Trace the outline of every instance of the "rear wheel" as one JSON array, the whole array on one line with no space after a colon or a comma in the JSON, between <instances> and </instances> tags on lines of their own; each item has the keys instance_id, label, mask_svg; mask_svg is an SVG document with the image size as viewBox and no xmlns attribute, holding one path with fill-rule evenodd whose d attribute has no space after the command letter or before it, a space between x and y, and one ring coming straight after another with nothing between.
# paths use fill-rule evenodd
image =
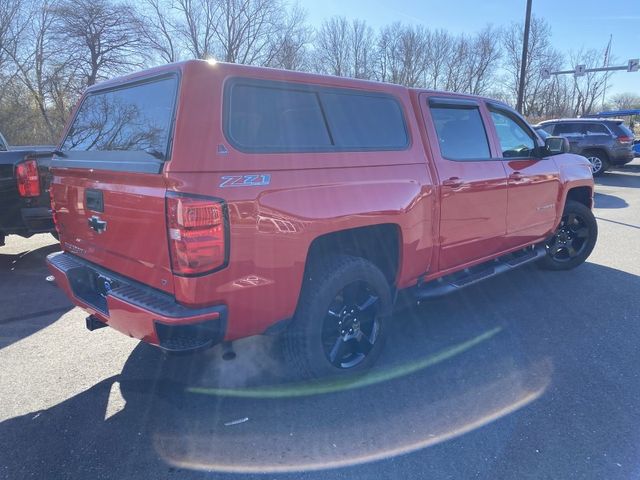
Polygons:
<instances>
[{"instance_id":1,"label":"rear wheel","mask_svg":"<svg viewBox=\"0 0 640 480\"><path fill-rule=\"evenodd\" d=\"M541 259L540 266L551 270L568 270L576 267L584 262L592 252L597 239L597 224L592 211L584 205L578 202L569 200L566 204L561 222L557 230L546 242L546 256Z\"/></svg>"},{"instance_id":2,"label":"rear wheel","mask_svg":"<svg viewBox=\"0 0 640 480\"><path fill-rule=\"evenodd\" d=\"M609 164L607 156L601 152L597 151L595 152L589 152L585 153L585 157L588 159L591 164L592 174L594 177L602 175L609 168Z\"/></svg>"},{"instance_id":3,"label":"rear wheel","mask_svg":"<svg viewBox=\"0 0 640 480\"><path fill-rule=\"evenodd\" d=\"M285 358L305 377L319 378L329 376L344 376L363 372L372 366L381 353L386 336L386 330L392 307L390 287L382 272L370 262L361 258L341 255L331 257L311 270L304 284L295 318L284 335Z\"/></svg>"}]
</instances>

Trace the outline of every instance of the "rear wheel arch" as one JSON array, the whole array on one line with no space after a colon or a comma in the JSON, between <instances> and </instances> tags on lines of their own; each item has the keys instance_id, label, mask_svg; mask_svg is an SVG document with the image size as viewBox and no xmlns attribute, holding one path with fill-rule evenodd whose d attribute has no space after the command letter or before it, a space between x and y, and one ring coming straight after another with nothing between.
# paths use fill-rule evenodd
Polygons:
<instances>
[{"instance_id":1,"label":"rear wheel arch","mask_svg":"<svg viewBox=\"0 0 640 480\"><path fill-rule=\"evenodd\" d=\"M324 234L315 238L310 245L307 254L305 269L305 279L312 268L330 255L346 255L363 258L371 262L382 271L390 285L395 286L399 271L401 257L402 235L400 225L391 223L384 223L335 231Z\"/></svg>"},{"instance_id":2,"label":"rear wheel arch","mask_svg":"<svg viewBox=\"0 0 640 480\"><path fill-rule=\"evenodd\" d=\"M583 150L582 155L586 157L590 155L597 155L604 160L607 161L609 160L609 156L605 149L594 147L596 148L587 148Z\"/></svg>"}]
</instances>

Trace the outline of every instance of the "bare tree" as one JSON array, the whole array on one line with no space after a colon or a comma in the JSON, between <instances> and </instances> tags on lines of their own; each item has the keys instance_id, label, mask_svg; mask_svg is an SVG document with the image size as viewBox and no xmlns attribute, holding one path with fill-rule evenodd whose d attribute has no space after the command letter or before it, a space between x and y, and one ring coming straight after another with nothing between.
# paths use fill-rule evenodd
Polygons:
<instances>
[{"instance_id":1,"label":"bare tree","mask_svg":"<svg viewBox=\"0 0 640 480\"><path fill-rule=\"evenodd\" d=\"M311 42L312 29L306 25L306 12L297 5L296 5L285 15L285 19L280 30L274 36L270 41L268 58L265 62L266 66L291 70L305 70L309 69L309 54L308 47Z\"/></svg>"},{"instance_id":2,"label":"bare tree","mask_svg":"<svg viewBox=\"0 0 640 480\"><path fill-rule=\"evenodd\" d=\"M354 20L350 22L344 17L333 17L324 21L316 34L314 45L315 49L315 69L320 72L338 76L345 76L363 79L370 79L374 77L375 71L376 48L373 30L362 20Z\"/></svg>"},{"instance_id":3,"label":"bare tree","mask_svg":"<svg viewBox=\"0 0 640 480\"><path fill-rule=\"evenodd\" d=\"M23 4L22 0L0 0L0 70L4 67L7 51L15 50L16 46L15 44L21 30L16 21L20 14L23 8Z\"/></svg>"},{"instance_id":4,"label":"bare tree","mask_svg":"<svg viewBox=\"0 0 640 480\"><path fill-rule=\"evenodd\" d=\"M543 68L556 69L563 63L562 55L551 46L551 33L550 28L544 19L534 16L532 19L529 40L529 51L525 68L523 111L525 115L540 115L543 110L544 97L542 93L549 82L542 77ZM524 25L514 23L503 33L504 62L503 66L506 72L504 80L504 85L510 97L516 99L520 77L520 70Z\"/></svg>"},{"instance_id":5,"label":"bare tree","mask_svg":"<svg viewBox=\"0 0 640 480\"><path fill-rule=\"evenodd\" d=\"M143 66L146 53L143 47L144 43L140 37L141 25L133 9L127 5L108 0L63 0L55 10L58 20L55 30L58 35L58 41L74 54L79 70L83 73L87 85L93 85L100 79L127 72L133 69Z\"/></svg>"},{"instance_id":6,"label":"bare tree","mask_svg":"<svg viewBox=\"0 0 640 480\"><path fill-rule=\"evenodd\" d=\"M541 93L541 98L539 102L540 106L538 110L538 116L540 120L548 118L555 118L571 116L573 113L572 106L574 90L573 85L573 80L565 76L556 76L546 83Z\"/></svg>"},{"instance_id":7,"label":"bare tree","mask_svg":"<svg viewBox=\"0 0 640 480\"><path fill-rule=\"evenodd\" d=\"M354 78L366 79L370 79L374 77L375 47L373 30L367 25L365 21L355 19L351 25L351 30L349 38L349 44L351 52L351 73Z\"/></svg>"},{"instance_id":8,"label":"bare tree","mask_svg":"<svg viewBox=\"0 0 640 480\"><path fill-rule=\"evenodd\" d=\"M211 57L215 54L215 42L214 23L216 19L217 0L176 0L175 8L180 18L178 29L181 34L186 45L186 48L194 58L203 59Z\"/></svg>"},{"instance_id":9,"label":"bare tree","mask_svg":"<svg viewBox=\"0 0 640 480\"><path fill-rule=\"evenodd\" d=\"M499 31L497 31L490 25L488 25L471 39L468 57L466 63L466 67L468 79L468 85L465 91L472 94L481 95L487 92L494 80L497 66L502 54L499 42Z\"/></svg>"},{"instance_id":10,"label":"bare tree","mask_svg":"<svg viewBox=\"0 0 640 480\"><path fill-rule=\"evenodd\" d=\"M580 77L575 77L574 82L575 90L576 94L574 100L574 115L580 116L592 113L594 110L597 102L602 98L607 82L611 75L611 72L590 72ZM570 53L570 60L572 65L584 64L587 69L602 66L604 65L604 54L595 50L580 51Z\"/></svg>"},{"instance_id":11,"label":"bare tree","mask_svg":"<svg viewBox=\"0 0 640 480\"><path fill-rule=\"evenodd\" d=\"M470 80L469 73L469 65L468 65L471 49L470 41L464 36L460 36L454 40L450 54L445 64L445 72L446 76L444 85L446 90L456 92L465 92L469 90L469 84Z\"/></svg>"},{"instance_id":12,"label":"bare tree","mask_svg":"<svg viewBox=\"0 0 640 480\"><path fill-rule=\"evenodd\" d=\"M318 71L324 73L337 76L352 76L351 68L350 27L348 20L344 17L333 17L322 22L315 39L315 66Z\"/></svg>"},{"instance_id":13,"label":"bare tree","mask_svg":"<svg viewBox=\"0 0 640 480\"><path fill-rule=\"evenodd\" d=\"M444 79L447 63L452 51L455 40L449 33L443 30L438 30L433 32L429 32L427 36L426 71L425 86L433 89L444 88L445 81Z\"/></svg>"},{"instance_id":14,"label":"bare tree","mask_svg":"<svg viewBox=\"0 0 640 480\"><path fill-rule=\"evenodd\" d=\"M24 86L29 93L31 100L40 114L46 128L46 138L55 139L63 125L75 92L75 71L71 65L71 57L65 45L54 40L52 32L56 23L54 0L46 0L42 2L35 1L24 4L23 16L20 20L21 25L16 35L17 41L13 43L12 48L5 48L5 52L15 68L16 77Z\"/></svg>"},{"instance_id":15,"label":"bare tree","mask_svg":"<svg viewBox=\"0 0 640 480\"><path fill-rule=\"evenodd\" d=\"M419 87L425 85L425 74L427 66L429 47L429 32L421 26L405 26L399 23L394 23L382 29L378 38L378 50L377 75L379 80L400 84L411 87Z\"/></svg>"},{"instance_id":16,"label":"bare tree","mask_svg":"<svg viewBox=\"0 0 640 480\"><path fill-rule=\"evenodd\" d=\"M270 60L270 54L275 53L270 49L272 39L285 28L283 24L283 15L286 11L285 4L279 0L220 0L218 4L216 20L214 24L214 31L221 50L221 58L228 62L247 64L266 65Z\"/></svg>"},{"instance_id":17,"label":"bare tree","mask_svg":"<svg viewBox=\"0 0 640 480\"><path fill-rule=\"evenodd\" d=\"M611 99L614 108L621 110L628 109L636 109L640 108L640 95L632 92L625 92L614 95Z\"/></svg>"},{"instance_id":18,"label":"bare tree","mask_svg":"<svg viewBox=\"0 0 640 480\"><path fill-rule=\"evenodd\" d=\"M269 65L278 53L278 48L274 48L274 40L292 26L286 22L292 18L286 15L286 4L280 0L177 0L175 7L181 19L179 29L186 42L186 47L194 57L203 59L213 57L227 62L260 65ZM287 36L288 42L293 37Z\"/></svg>"},{"instance_id":19,"label":"bare tree","mask_svg":"<svg viewBox=\"0 0 640 480\"><path fill-rule=\"evenodd\" d=\"M421 25L413 27L406 26L402 29L400 47L400 54L402 69L402 84L411 87L418 87L424 85L424 74L426 65L428 40L427 31Z\"/></svg>"},{"instance_id":20,"label":"bare tree","mask_svg":"<svg viewBox=\"0 0 640 480\"><path fill-rule=\"evenodd\" d=\"M179 32L172 14L174 10L173 0L166 1L158 0L140 0L137 6L137 12L140 23L140 34L145 44L149 48L159 56L160 60L166 63L177 62L180 58Z\"/></svg>"}]
</instances>

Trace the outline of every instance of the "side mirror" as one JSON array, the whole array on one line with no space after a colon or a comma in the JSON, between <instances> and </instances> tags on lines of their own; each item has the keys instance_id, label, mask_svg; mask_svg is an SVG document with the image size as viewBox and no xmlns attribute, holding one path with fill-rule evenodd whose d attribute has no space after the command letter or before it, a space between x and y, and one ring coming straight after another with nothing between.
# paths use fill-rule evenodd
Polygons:
<instances>
[{"instance_id":1,"label":"side mirror","mask_svg":"<svg viewBox=\"0 0 640 480\"><path fill-rule=\"evenodd\" d=\"M564 153L568 153L570 150L570 145L568 140L564 137L556 137L552 136L545 139L545 147L549 154L554 155Z\"/></svg>"}]
</instances>

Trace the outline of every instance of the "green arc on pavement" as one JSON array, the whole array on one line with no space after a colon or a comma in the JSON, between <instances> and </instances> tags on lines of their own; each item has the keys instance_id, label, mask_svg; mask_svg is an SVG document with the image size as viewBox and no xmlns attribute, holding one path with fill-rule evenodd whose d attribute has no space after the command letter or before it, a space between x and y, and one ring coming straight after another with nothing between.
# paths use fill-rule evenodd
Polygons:
<instances>
[{"instance_id":1,"label":"green arc on pavement","mask_svg":"<svg viewBox=\"0 0 640 480\"><path fill-rule=\"evenodd\" d=\"M370 386L379 383L395 379L435 365L458 355L481 343L490 339L501 331L503 327L496 327L469 340L448 348L414 363L405 364L392 368L369 374L354 380L338 380L314 383L284 385L269 387L245 388L216 388L192 387L186 390L192 393L205 394L226 397L253 398L262 398L266 399L300 397L331 393Z\"/></svg>"}]
</instances>

